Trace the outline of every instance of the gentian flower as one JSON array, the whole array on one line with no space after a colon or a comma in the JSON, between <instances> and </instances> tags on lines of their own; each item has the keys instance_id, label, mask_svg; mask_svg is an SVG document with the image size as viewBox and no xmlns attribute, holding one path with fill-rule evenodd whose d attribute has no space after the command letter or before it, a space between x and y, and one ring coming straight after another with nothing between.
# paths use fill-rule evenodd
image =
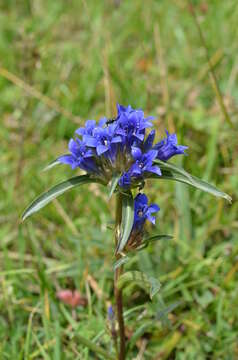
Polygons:
<instances>
[{"instance_id":1,"label":"gentian flower","mask_svg":"<svg viewBox=\"0 0 238 360\"><path fill-rule=\"evenodd\" d=\"M135 197L134 202L134 220L133 225L128 241L126 245L126 250L129 251L134 250L140 248L140 247L143 243L144 226L146 221L147 220L154 224L155 224L155 216L151 215L161 210L157 204L148 204L148 199L146 195L140 193Z\"/></svg>"},{"instance_id":2,"label":"gentian flower","mask_svg":"<svg viewBox=\"0 0 238 360\"><path fill-rule=\"evenodd\" d=\"M102 155L103 154L111 155L112 159L112 161L115 155L115 146L113 149L113 144L121 143L122 141L121 137L117 135L115 135L115 129L117 125L113 124L111 124L107 127L102 127L98 126L94 128L91 135L87 134L83 136L83 140L88 147L92 147L96 149L96 152L98 156Z\"/></svg>"},{"instance_id":3,"label":"gentian flower","mask_svg":"<svg viewBox=\"0 0 238 360\"><path fill-rule=\"evenodd\" d=\"M117 118L118 128L116 131L117 134L122 136L125 146L130 147L134 143L141 143L144 139L145 133L145 129L154 125L150 121L154 117L144 118L144 114L142 110L134 110L131 106L125 107L117 104L118 114Z\"/></svg>"},{"instance_id":4,"label":"gentian flower","mask_svg":"<svg viewBox=\"0 0 238 360\"><path fill-rule=\"evenodd\" d=\"M75 133L80 136L87 135L92 135L92 133L95 127L97 126L96 121L94 120L87 120L85 123L85 127L81 127L78 129L77 129ZM106 118L103 118L99 120L99 124L97 125L102 126L105 125L105 124L107 120Z\"/></svg>"},{"instance_id":5,"label":"gentian flower","mask_svg":"<svg viewBox=\"0 0 238 360\"><path fill-rule=\"evenodd\" d=\"M129 171L129 174L133 177L142 177L145 172L149 172L154 173L160 176L161 175L161 171L159 167L157 166L153 166L153 159L154 161L157 155L157 151L155 150L151 150L146 153L143 154L141 149L137 147L132 147L132 155L135 160Z\"/></svg>"},{"instance_id":6,"label":"gentian flower","mask_svg":"<svg viewBox=\"0 0 238 360\"><path fill-rule=\"evenodd\" d=\"M137 187L143 185L143 179L151 173L161 176L161 169L157 166L153 165L153 161L157 158L164 161L177 154L184 154L185 146L177 145L177 139L175 134L170 135L167 131L167 138L153 145L155 136L155 130L151 130L146 138L146 130L152 127L152 123L153 117L145 117L143 110L133 109L130 105L126 107L117 104L118 113L116 118L110 122L104 117L97 124L95 120L90 120L86 121L85 126L76 130L75 134L75 138L70 140L69 145L69 153L58 158L59 162L70 165L73 169L80 168L90 174L98 177L106 183L110 182L112 178L115 174L120 175L118 186L127 190L133 187Z\"/></svg>"},{"instance_id":7,"label":"gentian flower","mask_svg":"<svg viewBox=\"0 0 238 360\"><path fill-rule=\"evenodd\" d=\"M156 218L152 214L159 211L160 207L156 204L154 204L148 205L148 199L146 195L140 193L135 197L134 202L134 219L133 230L142 230L143 227L147 219L148 220L152 223L155 224L155 220Z\"/></svg>"},{"instance_id":8,"label":"gentian flower","mask_svg":"<svg viewBox=\"0 0 238 360\"><path fill-rule=\"evenodd\" d=\"M78 139L74 140L72 138L69 142L69 146L68 147L71 154L64 155L59 157L58 160L62 163L70 165L72 169L79 167L84 170L90 173L99 173L99 171L93 158L94 154L92 150L91 149L87 147L85 143Z\"/></svg>"},{"instance_id":9,"label":"gentian flower","mask_svg":"<svg viewBox=\"0 0 238 360\"><path fill-rule=\"evenodd\" d=\"M179 154L184 154L186 155L184 151L188 148L187 146L177 145L177 138L176 134L169 134L169 133L166 129L167 139L163 139L161 142L157 143L154 147L154 149L158 150L157 158L160 160L165 161L166 161L172 157L173 156Z\"/></svg>"}]
</instances>

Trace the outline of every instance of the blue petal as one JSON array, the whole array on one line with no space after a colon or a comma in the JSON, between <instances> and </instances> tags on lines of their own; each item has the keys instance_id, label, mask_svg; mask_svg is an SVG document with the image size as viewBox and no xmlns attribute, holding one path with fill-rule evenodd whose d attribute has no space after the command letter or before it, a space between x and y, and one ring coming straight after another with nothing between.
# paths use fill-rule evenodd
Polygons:
<instances>
[{"instance_id":1,"label":"blue petal","mask_svg":"<svg viewBox=\"0 0 238 360\"><path fill-rule=\"evenodd\" d=\"M77 143L74 139L70 139L68 146L70 152L74 153L79 149L79 145Z\"/></svg>"},{"instance_id":2,"label":"blue petal","mask_svg":"<svg viewBox=\"0 0 238 360\"><path fill-rule=\"evenodd\" d=\"M92 128L96 126L96 121L94 120L87 120L85 124L85 126L87 129Z\"/></svg>"},{"instance_id":3,"label":"blue petal","mask_svg":"<svg viewBox=\"0 0 238 360\"><path fill-rule=\"evenodd\" d=\"M135 200L137 202L143 205L147 205L148 201L148 199L146 195L144 194L139 193L136 197Z\"/></svg>"},{"instance_id":4,"label":"blue petal","mask_svg":"<svg viewBox=\"0 0 238 360\"><path fill-rule=\"evenodd\" d=\"M144 145L143 147L145 152L146 152L152 148L153 143L155 136L155 130L152 130L149 135L148 134L146 141L145 139Z\"/></svg>"},{"instance_id":5,"label":"blue petal","mask_svg":"<svg viewBox=\"0 0 238 360\"><path fill-rule=\"evenodd\" d=\"M147 171L157 174L159 176L163 175L162 174L160 168L157 166L150 166Z\"/></svg>"},{"instance_id":6,"label":"blue petal","mask_svg":"<svg viewBox=\"0 0 238 360\"><path fill-rule=\"evenodd\" d=\"M116 131L116 133L117 135L126 136L126 134L125 130L124 130L120 128L119 127Z\"/></svg>"},{"instance_id":7,"label":"blue petal","mask_svg":"<svg viewBox=\"0 0 238 360\"><path fill-rule=\"evenodd\" d=\"M102 136L106 136L106 132L107 132L106 128L102 128L97 126L97 127L94 128L93 132L93 136L97 136L101 137Z\"/></svg>"},{"instance_id":8,"label":"blue petal","mask_svg":"<svg viewBox=\"0 0 238 360\"><path fill-rule=\"evenodd\" d=\"M151 213L157 212L161 209L160 208L157 204L152 204L148 207L148 211Z\"/></svg>"},{"instance_id":9,"label":"blue petal","mask_svg":"<svg viewBox=\"0 0 238 360\"><path fill-rule=\"evenodd\" d=\"M154 145L153 149L158 150L165 145L165 140L163 140L159 142Z\"/></svg>"},{"instance_id":10,"label":"blue petal","mask_svg":"<svg viewBox=\"0 0 238 360\"><path fill-rule=\"evenodd\" d=\"M81 136L85 134L85 128L82 127L78 128L75 132L76 134Z\"/></svg>"},{"instance_id":11,"label":"blue petal","mask_svg":"<svg viewBox=\"0 0 238 360\"><path fill-rule=\"evenodd\" d=\"M100 119L98 125L101 127L106 124L107 120L107 119L108 118L104 117Z\"/></svg>"},{"instance_id":12,"label":"blue petal","mask_svg":"<svg viewBox=\"0 0 238 360\"><path fill-rule=\"evenodd\" d=\"M152 163L152 161L156 158L157 154L157 150L150 150L150 151L143 155L143 160L145 164Z\"/></svg>"},{"instance_id":13,"label":"blue petal","mask_svg":"<svg viewBox=\"0 0 238 360\"><path fill-rule=\"evenodd\" d=\"M133 135L141 141L145 140L144 139L144 134L143 134L137 132L133 134Z\"/></svg>"},{"instance_id":14,"label":"blue petal","mask_svg":"<svg viewBox=\"0 0 238 360\"><path fill-rule=\"evenodd\" d=\"M153 224L155 224L155 220L157 219L153 216L151 216L150 213L147 217L148 220Z\"/></svg>"},{"instance_id":15,"label":"blue petal","mask_svg":"<svg viewBox=\"0 0 238 360\"><path fill-rule=\"evenodd\" d=\"M140 166L139 167L138 163L134 163L131 167L129 171L132 177L133 176L137 177L140 176L142 174L142 170Z\"/></svg>"},{"instance_id":16,"label":"blue petal","mask_svg":"<svg viewBox=\"0 0 238 360\"><path fill-rule=\"evenodd\" d=\"M131 148L131 153L134 159L137 160L141 158L142 154L142 152L140 148L133 146Z\"/></svg>"},{"instance_id":17,"label":"blue petal","mask_svg":"<svg viewBox=\"0 0 238 360\"><path fill-rule=\"evenodd\" d=\"M71 164L75 161L73 156L69 154L68 155L64 155L59 157L58 160L60 162L64 164L66 164L73 165Z\"/></svg>"},{"instance_id":18,"label":"blue petal","mask_svg":"<svg viewBox=\"0 0 238 360\"><path fill-rule=\"evenodd\" d=\"M90 149L88 149L84 154L83 158L84 157L85 158L89 158L94 156L95 152L94 150Z\"/></svg>"},{"instance_id":19,"label":"blue petal","mask_svg":"<svg viewBox=\"0 0 238 360\"><path fill-rule=\"evenodd\" d=\"M156 117L154 116L150 116L144 119L147 121L153 120L152 121L156 119Z\"/></svg>"},{"instance_id":20,"label":"blue petal","mask_svg":"<svg viewBox=\"0 0 238 360\"><path fill-rule=\"evenodd\" d=\"M97 141L98 143L97 138L96 140L93 136L89 135L84 135L83 138L83 140L87 146L92 147L96 147L97 145Z\"/></svg>"},{"instance_id":21,"label":"blue petal","mask_svg":"<svg viewBox=\"0 0 238 360\"><path fill-rule=\"evenodd\" d=\"M102 145L101 144L96 147L96 151L99 156L107 151L108 151L109 147L108 149L108 146Z\"/></svg>"},{"instance_id":22,"label":"blue petal","mask_svg":"<svg viewBox=\"0 0 238 360\"><path fill-rule=\"evenodd\" d=\"M111 141L111 143L118 143L122 142L122 138L119 136L115 136Z\"/></svg>"}]
</instances>

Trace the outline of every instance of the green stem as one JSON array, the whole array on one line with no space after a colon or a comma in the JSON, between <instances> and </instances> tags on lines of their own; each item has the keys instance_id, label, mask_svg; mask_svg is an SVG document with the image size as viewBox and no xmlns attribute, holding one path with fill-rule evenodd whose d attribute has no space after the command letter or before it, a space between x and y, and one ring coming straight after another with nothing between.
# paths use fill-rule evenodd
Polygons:
<instances>
[{"instance_id":1,"label":"green stem","mask_svg":"<svg viewBox=\"0 0 238 360\"><path fill-rule=\"evenodd\" d=\"M122 290L118 289L117 284L118 280L120 277L123 271L123 266L121 266L116 269L114 279L114 293L116 304L116 308L117 318L119 329L119 337L120 341L119 352L118 360L124 360L125 358L125 330L123 314L123 303ZM115 222L116 220L115 229L115 247L117 247L118 239L119 241L120 231L120 227L122 216L122 201L121 194L117 194L116 205L116 217ZM120 257L120 255L117 255L117 261Z\"/></svg>"}]
</instances>

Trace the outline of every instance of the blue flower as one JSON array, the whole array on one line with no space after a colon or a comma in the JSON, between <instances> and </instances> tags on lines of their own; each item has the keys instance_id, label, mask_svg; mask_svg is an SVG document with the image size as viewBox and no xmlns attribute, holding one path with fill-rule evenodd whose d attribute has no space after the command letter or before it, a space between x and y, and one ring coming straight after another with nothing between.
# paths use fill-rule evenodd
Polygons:
<instances>
[{"instance_id":1,"label":"blue flower","mask_svg":"<svg viewBox=\"0 0 238 360\"><path fill-rule=\"evenodd\" d=\"M141 230L148 219L151 223L155 224L155 220L156 218L152 214L159 211L160 209L158 205L154 204L148 205L148 199L146 195L140 193L135 197L134 202L134 219L133 230Z\"/></svg>"},{"instance_id":2,"label":"blue flower","mask_svg":"<svg viewBox=\"0 0 238 360\"><path fill-rule=\"evenodd\" d=\"M78 129L77 129L75 133L80 136L82 136L86 134L91 135L93 130L96 125L96 121L94 120L87 120L85 123L85 127L81 127Z\"/></svg>"},{"instance_id":3,"label":"blue flower","mask_svg":"<svg viewBox=\"0 0 238 360\"><path fill-rule=\"evenodd\" d=\"M161 171L159 167L157 166L153 166L153 161L156 157L157 155L157 151L155 150L151 150L146 153L142 153L141 149L137 147L132 147L132 155L135 160L129 171L129 174L133 177L142 177L145 172L149 172L154 173L160 176L161 176Z\"/></svg>"},{"instance_id":4,"label":"blue flower","mask_svg":"<svg viewBox=\"0 0 238 360\"><path fill-rule=\"evenodd\" d=\"M121 135L124 141L123 142L128 148L134 143L139 143L143 142L145 134L145 129L154 126L150 121L154 118L152 117L145 118L143 110L134 110L131 106L125 107L118 104L117 107L118 111L118 115L116 120L118 125L116 132L119 135Z\"/></svg>"},{"instance_id":5,"label":"blue flower","mask_svg":"<svg viewBox=\"0 0 238 360\"><path fill-rule=\"evenodd\" d=\"M154 149L158 151L157 157L159 160L166 161L172 157L173 156L179 154L184 154L186 155L184 151L188 148L187 146L177 145L177 138L176 134L170 134L166 129L167 138L158 143L154 146Z\"/></svg>"},{"instance_id":6,"label":"blue flower","mask_svg":"<svg viewBox=\"0 0 238 360\"><path fill-rule=\"evenodd\" d=\"M116 150L115 144L121 143L122 141L121 137L117 135L115 135L115 129L117 125L116 124L112 124L107 127L102 127L98 126L94 128L91 135L87 134L83 135L83 140L88 147L96 148L96 152L98 156L102 155L103 154L111 155L113 159L115 155L115 148Z\"/></svg>"},{"instance_id":7,"label":"blue flower","mask_svg":"<svg viewBox=\"0 0 238 360\"><path fill-rule=\"evenodd\" d=\"M95 120L87 120L85 123L85 127L81 127L78 129L77 129L75 133L80 136L87 135L92 135L93 131L96 126L100 126L101 127L105 124L107 120L106 118L102 118L101 120L100 118L98 125L97 125Z\"/></svg>"},{"instance_id":8,"label":"blue flower","mask_svg":"<svg viewBox=\"0 0 238 360\"><path fill-rule=\"evenodd\" d=\"M85 143L78 139L75 140L71 139L68 146L69 150L71 154L64 155L59 157L58 160L62 163L70 165L72 169L79 167L84 170L90 173L99 173L99 170L95 163L94 159L93 158L94 154L92 150L93 149L88 149Z\"/></svg>"}]
</instances>

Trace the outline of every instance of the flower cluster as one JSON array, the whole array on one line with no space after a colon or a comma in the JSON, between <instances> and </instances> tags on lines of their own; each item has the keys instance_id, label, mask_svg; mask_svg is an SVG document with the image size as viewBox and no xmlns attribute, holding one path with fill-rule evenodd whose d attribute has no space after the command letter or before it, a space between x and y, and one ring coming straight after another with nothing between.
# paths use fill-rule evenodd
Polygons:
<instances>
[{"instance_id":1,"label":"flower cluster","mask_svg":"<svg viewBox=\"0 0 238 360\"><path fill-rule=\"evenodd\" d=\"M97 123L93 120L88 120L83 127L76 130L75 139L71 139L69 143L69 148L70 154L59 157L58 161L62 163L69 164L73 169L80 168L103 179L107 184L115 173L121 175L118 185L122 188L127 189L141 182L150 172L160 176L161 172L159 167L152 164L155 159L166 161L173 156L179 154L184 154L186 146L177 145L177 139L175 134L170 135L166 130L167 138L153 145L156 132L152 129L146 137L146 129L151 128L153 117L145 117L143 111L134 109L130 106L126 107L117 104L118 113L116 118L111 120L104 118Z\"/></svg>"}]
</instances>

